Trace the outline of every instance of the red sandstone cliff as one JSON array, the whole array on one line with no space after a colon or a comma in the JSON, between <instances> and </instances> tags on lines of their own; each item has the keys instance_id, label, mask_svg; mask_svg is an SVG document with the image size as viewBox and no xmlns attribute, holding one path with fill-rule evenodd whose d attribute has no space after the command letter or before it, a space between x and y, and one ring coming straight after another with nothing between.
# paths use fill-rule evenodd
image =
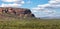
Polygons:
<instances>
[{"instance_id":1,"label":"red sandstone cliff","mask_svg":"<svg viewBox=\"0 0 60 29\"><path fill-rule=\"evenodd\" d=\"M15 15L21 17L35 17L34 14L31 13L30 9L21 8L17 8L7 7L0 7L0 14L3 13L1 14L5 13Z\"/></svg>"}]
</instances>

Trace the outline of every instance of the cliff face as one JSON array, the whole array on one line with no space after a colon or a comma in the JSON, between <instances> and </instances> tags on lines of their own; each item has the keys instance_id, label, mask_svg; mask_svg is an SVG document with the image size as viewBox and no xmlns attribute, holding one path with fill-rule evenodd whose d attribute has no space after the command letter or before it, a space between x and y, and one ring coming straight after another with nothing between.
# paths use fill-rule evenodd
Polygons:
<instances>
[{"instance_id":1,"label":"cliff face","mask_svg":"<svg viewBox=\"0 0 60 29\"><path fill-rule=\"evenodd\" d=\"M0 13L5 13L15 15L21 17L35 17L34 14L31 13L30 9L21 8L17 8L5 7L0 7Z\"/></svg>"}]
</instances>

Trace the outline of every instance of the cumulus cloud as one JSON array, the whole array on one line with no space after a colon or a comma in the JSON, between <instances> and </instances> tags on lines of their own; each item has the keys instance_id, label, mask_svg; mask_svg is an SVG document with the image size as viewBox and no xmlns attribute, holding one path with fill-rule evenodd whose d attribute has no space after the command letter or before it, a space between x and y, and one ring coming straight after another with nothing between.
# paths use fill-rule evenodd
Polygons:
<instances>
[{"instance_id":1,"label":"cumulus cloud","mask_svg":"<svg viewBox=\"0 0 60 29\"><path fill-rule=\"evenodd\" d=\"M23 5L24 3L24 1L22 0L0 0L3 2L0 6L1 7L19 7ZM9 3L7 4L3 3L5 2ZM12 3L14 4L11 4Z\"/></svg>"},{"instance_id":2,"label":"cumulus cloud","mask_svg":"<svg viewBox=\"0 0 60 29\"><path fill-rule=\"evenodd\" d=\"M0 1L7 2L14 2L23 1L21 0L2 0Z\"/></svg>"},{"instance_id":3,"label":"cumulus cloud","mask_svg":"<svg viewBox=\"0 0 60 29\"><path fill-rule=\"evenodd\" d=\"M40 11L45 13L46 14L50 16L51 13L51 16L55 14L56 14L56 10L55 9L59 10L57 9L60 8L60 0L50 0L50 2L49 0L47 4L39 5L38 4L36 8L31 8L34 10Z\"/></svg>"},{"instance_id":4,"label":"cumulus cloud","mask_svg":"<svg viewBox=\"0 0 60 29\"><path fill-rule=\"evenodd\" d=\"M0 7L17 7L21 6L21 4L2 4Z\"/></svg>"},{"instance_id":5,"label":"cumulus cloud","mask_svg":"<svg viewBox=\"0 0 60 29\"><path fill-rule=\"evenodd\" d=\"M22 0L21 1L13 2L19 4L24 4L24 1Z\"/></svg>"}]
</instances>

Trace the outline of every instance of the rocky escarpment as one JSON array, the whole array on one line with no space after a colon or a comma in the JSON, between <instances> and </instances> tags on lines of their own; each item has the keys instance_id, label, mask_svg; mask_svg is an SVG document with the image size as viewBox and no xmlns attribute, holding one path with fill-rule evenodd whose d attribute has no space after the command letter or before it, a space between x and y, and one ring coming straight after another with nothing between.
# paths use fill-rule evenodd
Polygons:
<instances>
[{"instance_id":1,"label":"rocky escarpment","mask_svg":"<svg viewBox=\"0 0 60 29\"><path fill-rule=\"evenodd\" d=\"M4 14L3 13L14 15L20 17L35 17L34 14L31 13L30 9L22 8L18 8L6 7L0 7L0 14Z\"/></svg>"}]
</instances>

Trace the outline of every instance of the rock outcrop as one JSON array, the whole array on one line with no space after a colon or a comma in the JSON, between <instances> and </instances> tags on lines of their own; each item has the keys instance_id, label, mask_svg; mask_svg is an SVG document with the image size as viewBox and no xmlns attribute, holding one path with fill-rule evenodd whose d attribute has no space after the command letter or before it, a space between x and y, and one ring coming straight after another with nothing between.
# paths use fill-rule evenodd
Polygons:
<instances>
[{"instance_id":1,"label":"rock outcrop","mask_svg":"<svg viewBox=\"0 0 60 29\"><path fill-rule=\"evenodd\" d=\"M34 14L31 13L30 9L22 8L18 8L6 7L0 7L0 13L5 13L10 14L21 17L35 17Z\"/></svg>"}]
</instances>

